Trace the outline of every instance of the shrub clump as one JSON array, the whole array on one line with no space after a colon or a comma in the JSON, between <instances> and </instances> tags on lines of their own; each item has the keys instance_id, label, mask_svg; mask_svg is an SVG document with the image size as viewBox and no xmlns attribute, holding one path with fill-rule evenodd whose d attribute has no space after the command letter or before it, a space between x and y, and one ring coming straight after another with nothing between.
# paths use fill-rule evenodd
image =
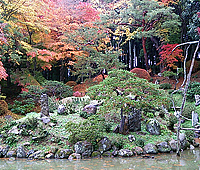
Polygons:
<instances>
[{"instance_id":1,"label":"shrub clump","mask_svg":"<svg viewBox=\"0 0 200 170\"><path fill-rule=\"evenodd\" d=\"M136 73L136 76L140 78L146 79L146 80L150 81L151 76L150 75L145 69L137 68L132 69L130 72L135 73Z\"/></svg>"},{"instance_id":2,"label":"shrub clump","mask_svg":"<svg viewBox=\"0 0 200 170\"><path fill-rule=\"evenodd\" d=\"M161 86L158 88L163 89L171 89L172 87L172 85L168 83L164 83L159 85Z\"/></svg>"},{"instance_id":3,"label":"shrub clump","mask_svg":"<svg viewBox=\"0 0 200 170\"><path fill-rule=\"evenodd\" d=\"M194 96L198 94L200 94L200 82L193 82L189 84L187 94L187 99L192 102L196 99L195 98Z\"/></svg>"},{"instance_id":4,"label":"shrub clump","mask_svg":"<svg viewBox=\"0 0 200 170\"><path fill-rule=\"evenodd\" d=\"M45 90L44 90L46 94L48 94L50 96L55 96L59 98L63 98L67 97L72 96L73 92L72 88L69 86L68 86L61 82L57 81L55 81L49 80L44 82L43 81L42 86Z\"/></svg>"},{"instance_id":5,"label":"shrub clump","mask_svg":"<svg viewBox=\"0 0 200 170\"><path fill-rule=\"evenodd\" d=\"M84 141L86 140L94 145L96 145L99 140L103 137L103 132L105 131L104 126L105 119L102 118L96 115L97 116L90 116L89 118L82 122L78 123L71 122L71 121L66 124L66 130L70 132L69 141L69 142L73 144L79 141Z\"/></svg>"},{"instance_id":6,"label":"shrub clump","mask_svg":"<svg viewBox=\"0 0 200 170\"><path fill-rule=\"evenodd\" d=\"M8 105L5 100L0 100L0 116L6 114L8 111Z\"/></svg>"}]
</instances>

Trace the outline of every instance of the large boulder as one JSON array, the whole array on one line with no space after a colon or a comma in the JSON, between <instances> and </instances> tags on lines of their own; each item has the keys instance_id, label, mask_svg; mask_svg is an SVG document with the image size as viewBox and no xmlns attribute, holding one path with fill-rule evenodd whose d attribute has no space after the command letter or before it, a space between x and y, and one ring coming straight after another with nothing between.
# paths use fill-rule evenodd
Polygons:
<instances>
[{"instance_id":1,"label":"large boulder","mask_svg":"<svg viewBox=\"0 0 200 170\"><path fill-rule=\"evenodd\" d=\"M58 114L64 114L66 110L65 106L62 104L60 105L59 105L57 110Z\"/></svg>"},{"instance_id":2,"label":"large boulder","mask_svg":"<svg viewBox=\"0 0 200 170\"><path fill-rule=\"evenodd\" d=\"M87 112L87 114L96 114L97 109L96 105L90 104L85 106L84 105L83 111Z\"/></svg>"},{"instance_id":3,"label":"large boulder","mask_svg":"<svg viewBox=\"0 0 200 170\"><path fill-rule=\"evenodd\" d=\"M81 155L77 153L72 153L68 158L68 160L72 160L76 159L77 160L81 159Z\"/></svg>"},{"instance_id":4,"label":"large boulder","mask_svg":"<svg viewBox=\"0 0 200 170\"><path fill-rule=\"evenodd\" d=\"M143 154L143 149L141 147L137 146L133 148L132 147L132 151L135 155L139 155Z\"/></svg>"},{"instance_id":5,"label":"large boulder","mask_svg":"<svg viewBox=\"0 0 200 170\"><path fill-rule=\"evenodd\" d=\"M41 110L41 117L45 117L45 116L49 117L49 112L48 99L48 95L47 94L43 94L40 96Z\"/></svg>"},{"instance_id":6,"label":"large boulder","mask_svg":"<svg viewBox=\"0 0 200 170\"><path fill-rule=\"evenodd\" d=\"M148 143L148 144L144 146L144 152L147 154L157 154L158 153L158 149L157 148L154 144Z\"/></svg>"},{"instance_id":7,"label":"large boulder","mask_svg":"<svg viewBox=\"0 0 200 170\"><path fill-rule=\"evenodd\" d=\"M25 158L26 156L26 152L24 146L19 146L17 149L17 158Z\"/></svg>"},{"instance_id":8,"label":"large boulder","mask_svg":"<svg viewBox=\"0 0 200 170\"><path fill-rule=\"evenodd\" d=\"M6 156L7 152L8 152L10 147L9 146L9 145L5 146L0 146L0 158L2 158Z\"/></svg>"},{"instance_id":9,"label":"large boulder","mask_svg":"<svg viewBox=\"0 0 200 170\"><path fill-rule=\"evenodd\" d=\"M152 135L160 135L161 133L160 125L158 121L155 119L149 119L146 123L146 130Z\"/></svg>"},{"instance_id":10,"label":"large boulder","mask_svg":"<svg viewBox=\"0 0 200 170\"><path fill-rule=\"evenodd\" d=\"M80 154L82 157L86 158L87 157L91 157L92 151L93 151L92 144L86 141L81 141L77 142L74 146L74 149L76 154Z\"/></svg>"},{"instance_id":11,"label":"large boulder","mask_svg":"<svg viewBox=\"0 0 200 170\"><path fill-rule=\"evenodd\" d=\"M169 144L172 150L172 151L176 151L177 149L177 141L173 139L170 141L169 140Z\"/></svg>"},{"instance_id":12,"label":"large boulder","mask_svg":"<svg viewBox=\"0 0 200 170\"><path fill-rule=\"evenodd\" d=\"M156 145L158 149L159 152L163 153L167 153L171 151L171 149L170 145L166 142L161 142Z\"/></svg>"},{"instance_id":13,"label":"large boulder","mask_svg":"<svg viewBox=\"0 0 200 170\"><path fill-rule=\"evenodd\" d=\"M39 159L40 160L45 158L45 153L43 152L45 151L39 150L30 155L29 156L28 158L31 159Z\"/></svg>"},{"instance_id":14,"label":"large boulder","mask_svg":"<svg viewBox=\"0 0 200 170\"><path fill-rule=\"evenodd\" d=\"M180 133L179 138L181 146L181 149L185 150L185 148L186 150L188 146L189 148L189 142L187 141L185 133Z\"/></svg>"},{"instance_id":15,"label":"large boulder","mask_svg":"<svg viewBox=\"0 0 200 170\"><path fill-rule=\"evenodd\" d=\"M16 157L17 156L16 151L12 150L10 151L8 151L6 155L7 158L14 157Z\"/></svg>"},{"instance_id":16,"label":"large boulder","mask_svg":"<svg viewBox=\"0 0 200 170\"><path fill-rule=\"evenodd\" d=\"M129 157L133 156L133 152L131 150L125 149L120 149L118 153L119 156L125 157Z\"/></svg>"},{"instance_id":17,"label":"large boulder","mask_svg":"<svg viewBox=\"0 0 200 170\"><path fill-rule=\"evenodd\" d=\"M60 159L68 159L68 157L74 152L70 149L60 149L56 152L55 157L55 158Z\"/></svg>"},{"instance_id":18,"label":"large boulder","mask_svg":"<svg viewBox=\"0 0 200 170\"><path fill-rule=\"evenodd\" d=\"M128 116L128 123L129 131L133 132L138 131L142 130L141 129L141 111L139 110L137 110L133 108L132 111Z\"/></svg>"},{"instance_id":19,"label":"large boulder","mask_svg":"<svg viewBox=\"0 0 200 170\"><path fill-rule=\"evenodd\" d=\"M102 155L103 153L104 152L109 151L112 147L111 141L106 137L103 138L103 139L98 142L97 147L99 149L97 149Z\"/></svg>"},{"instance_id":20,"label":"large boulder","mask_svg":"<svg viewBox=\"0 0 200 170\"><path fill-rule=\"evenodd\" d=\"M195 106L196 106L200 105L200 95L195 95Z\"/></svg>"}]
</instances>

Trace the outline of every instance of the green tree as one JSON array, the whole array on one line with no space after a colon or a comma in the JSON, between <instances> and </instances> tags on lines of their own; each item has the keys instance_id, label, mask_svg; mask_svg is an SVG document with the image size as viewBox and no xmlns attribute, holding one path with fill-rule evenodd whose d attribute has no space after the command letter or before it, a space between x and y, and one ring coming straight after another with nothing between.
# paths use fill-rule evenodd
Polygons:
<instances>
[{"instance_id":1,"label":"green tree","mask_svg":"<svg viewBox=\"0 0 200 170\"><path fill-rule=\"evenodd\" d=\"M123 8L121 6L114 8L115 13L110 13L112 14L107 15L106 19L109 19L109 21L114 20L115 21L111 22L119 26L118 27L114 32L118 34L121 30L123 34L127 37L126 41L136 38L136 37L142 39L142 44L145 62L146 68L148 71L149 67L148 60L148 56L146 48L146 44L147 38L158 37L159 37L161 41L167 39L167 35L173 30L176 30L178 25L179 25L178 18L178 14L177 16L174 12L173 14L173 8L165 6L160 4L156 1L150 0L152 1L146 0L130 0L126 5L122 4ZM154 40L156 39L152 39L150 40Z\"/></svg>"},{"instance_id":2,"label":"green tree","mask_svg":"<svg viewBox=\"0 0 200 170\"><path fill-rule=\"evenodd\" d=\"M98 85L93 86L89 88L88 89L88 93L87 93L92 99L101 100L103 101L103 105L100 108L100 114L104 114L111 113L113 110L115 113L119 112L120 107L123 111L123 114L121 111L121 119L123 119L124 115L129 113L130 112L130 108L134 108L148 111L149 110L154 109L162 105L166 105L168 101L167 96L163 90L159 90L158 86L152 83L149 83L146 79L142 79L135 76L135 74L125 70L112 70L114 71L110 71L108 77L102 82Z\"/></svg>"}]
</instances>

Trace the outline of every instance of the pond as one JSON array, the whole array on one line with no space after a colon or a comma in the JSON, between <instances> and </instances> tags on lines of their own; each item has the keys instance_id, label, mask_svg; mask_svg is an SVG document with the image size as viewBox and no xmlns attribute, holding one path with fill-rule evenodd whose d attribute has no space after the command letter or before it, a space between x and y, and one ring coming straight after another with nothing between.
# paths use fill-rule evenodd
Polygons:
<instances>
[{"instance_id":1,"label":"pond","mask_svg":"<svg viewBox=\"0 0 200 170\"><path fill-rule=\"evenodd\" d=\"M153 155L154 158L143 158L139 156L138 157L124 158L104 158L90 159L78 160L70 161L66 159L61 160L56 159L48 160L40 160L36 161L24 159L8 160L10 159L0 159L0 170L129 170L127 169L136 170L146 170L157 169L157 170L161 169L186 170L190 169L191 170L200 169L200 148L193 150L187 150L181 153L181 157L177 157L175 153L167 154L161 154Z\"/></svg>"}]
</instances>

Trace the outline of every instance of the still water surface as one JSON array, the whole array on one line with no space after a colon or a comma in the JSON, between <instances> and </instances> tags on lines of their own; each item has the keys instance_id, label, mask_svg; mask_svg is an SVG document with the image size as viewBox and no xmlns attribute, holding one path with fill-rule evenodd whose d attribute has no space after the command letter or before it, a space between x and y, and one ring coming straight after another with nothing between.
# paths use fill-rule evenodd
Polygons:
<instances>
[{"instance_id":1,"label":"still water surface","mask_svg":"<svg viewBox=\"0 0 200 170\"><path fill-rule=\"evenodd\" d=\"M0 170L131 170L151 170L155 169L157 170L161 169L184 170L200 170L200 149L193 150L189 150L182 152L181 157L177 157L175 153L169 154L162 154L154 155L154 159L150 158L135 157L127 158L107 158L89 159L70 161L66 159L60 160L45 160L35 161L24 159L17 159L12 161L8 159L0 159Z\"/></svg>"}]
</instances>

